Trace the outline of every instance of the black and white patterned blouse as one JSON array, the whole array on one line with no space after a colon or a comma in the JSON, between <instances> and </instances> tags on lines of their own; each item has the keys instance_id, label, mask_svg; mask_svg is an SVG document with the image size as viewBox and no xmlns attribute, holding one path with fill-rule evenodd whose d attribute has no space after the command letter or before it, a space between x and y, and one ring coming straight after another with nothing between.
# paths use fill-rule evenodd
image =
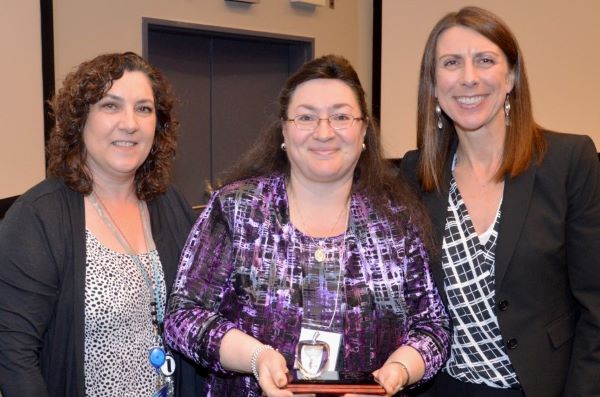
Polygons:
<instances>
[{"instance_id":1,"label":"black and white patterned blouse","mask_svg":"<svg viewBox=\"0 0 600 397\"><path fill-rule=\"evenodd\" d=\"M85 356L84 361L86 397L115 396L152 396L156 389L158 376L150 364L148 358L149 349L156 345L150 310L150 295L142 274L134 261L126 254L113 251L100 243L92 233L86 230L85 325ZM155 251L138 255L149 275L153 275L151 255L159 255ZM158 266L160 270L160 305L164 307L166 294L162 267Z\"/></svg>"},{"instance_id":2,"label":"black and white patterned blouse","mask_svg":"<svg viewBox=\"0 0 600 397\"><path fill-rule=\"evenodd\" d=\"M442 265L444 273L444 285L448 298L448 309L451 315L453 328L451 355L444 369L451 376L462 381L499 388L511 388L519 385L516 374L504 349L497 318L494 312L495 300L495 251L501 212L499 207L492 228L479 237L476 232L455 180L452 177L448 202L448 214L445 227Z\"/></svg>"}]
</instances>

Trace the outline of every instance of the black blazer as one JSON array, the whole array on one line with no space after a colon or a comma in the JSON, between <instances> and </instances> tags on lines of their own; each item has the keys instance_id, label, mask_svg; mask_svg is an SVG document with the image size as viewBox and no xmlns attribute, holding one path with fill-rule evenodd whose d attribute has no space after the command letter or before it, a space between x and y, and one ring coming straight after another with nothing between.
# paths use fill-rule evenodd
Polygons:
<instances>
[{"instance_id":1,"label":"black blazer","mask_svg":"<svg viewBox=\"0 0 600 397\"><path fill-rule=\"evenodd\" d=\"M600 396L600 165L593 142L586 136L544 132L549 147L540 165L533 164L522 174L514 178L506 177L495 259L496 312L505 347L527 397L578 396ZM444 190L440 193L421 193L432 219L436 236L441 243L446 220L451 156L445 168ZM417 186L418 150L406 154L401 164L403 174ZM440 257L432 262L435 280L446 302Z\"/></svg>"}]
</instances>

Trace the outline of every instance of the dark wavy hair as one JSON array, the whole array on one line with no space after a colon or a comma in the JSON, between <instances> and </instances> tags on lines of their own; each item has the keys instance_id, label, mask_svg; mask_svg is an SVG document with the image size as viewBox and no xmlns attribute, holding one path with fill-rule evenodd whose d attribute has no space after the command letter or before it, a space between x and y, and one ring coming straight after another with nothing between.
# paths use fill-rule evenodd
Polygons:
<instances>
[{"instance_id":1,"label":"dark wavy hair","mask_svg":"<svg viewBox=\"0 0 600 397\"><path fill-rule=\"evenodd\" d=\"M367 127L364 141L366 148L361 154L354 171L353 191L362 193L369 198L378 212L390 216L391 220L399 216L390 212L390 202L405 207L404 215L411 219L422 231L425 242L429 245L431 228L423 206L407 183L394 170L390 162L383 158L380 132L369 112L365 97L365 93L356 72L347 59L336 55L326 55L305 63L294 75L287 80L279 96L279 119L268 129L263 131L255 143L236 165L224 174L224 184L252 177L281 173L289 177L290 163L286 153L280 148L283 142L282 123L289 118L288 109L291 97L298 86L305 82L316 79L337 79L348 85L352 90L356 98Z\"/></svg>"},{"instance_id":2,"label":"dark wavy hair","mask_svg":"<svg viewBox=\"0 0 600 397\"><path fill-rule=\"evenodd\" d=\"M170 85L161 73L140 56L131 52L100 55L79 65L76 70L68 74L61 88L50 102L55 124L52 130L47 148L49 161L48 174L63 180L72 189L86 195L93 191L93 176L86 165L87 152L83 141L83 131L91 106L103 98L114 82L122 77L125 71L141 71L149 78L153 91L157 121L154 140L150 153L135 173L135 188L138 199L149 200L157 195L165 192L171 177L172 160L175 155L178 123L173 117L174 96Z\"/></svg>"},{"instance_id":3,"label":"dark wavy hair","mask_svg":"<svg viewBox=\"0 0 600 397\"><path fill-rule=\"evenodd\" d=\"M418 97L417 128L417 145L421 152L419 171L419 178L425 191L440 190L444 172L444 166L449 155L451 147L456 138L456 131L452 121L444 112L442 116L443 130L438 132L435 111L436 100L434 95L436 82L436 50L439 37L447 29L457 26L465 27L480 34L498 46L506 57L511 71L514 75L514 89L508 94L511 105L510 124L506 130L503 159L495 178L499 181L506 175L514 177L525 171L533 159L540 162L543 158L546 149L546 145L541 129L533 119L532 105L524 59L516 39L508 27L499 17L487 10L476 7L465 7L456 12L447 14L434 26L426 43L421 64Z\"/></svg>"}]
</instances>

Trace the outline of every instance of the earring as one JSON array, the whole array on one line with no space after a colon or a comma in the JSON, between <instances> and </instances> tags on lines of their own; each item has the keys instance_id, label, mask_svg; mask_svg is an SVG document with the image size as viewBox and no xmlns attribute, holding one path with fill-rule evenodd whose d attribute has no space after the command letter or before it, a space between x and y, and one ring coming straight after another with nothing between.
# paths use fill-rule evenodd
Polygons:
<instances>
[{"instance_id":1,"label":"earring","mask_svg":"<svg viewBox=\"0 0 600 397\"><path fill-rule=\"evenodd\" d=\"M282 151L286 151L287 150L285 142L284 142L282 143L281 143L280 147Z\"/></svg>"},{"instance_id":2,"label":"earring","mask_svg":"<svg viewBox=\"0 0 600 397\"><path fill-rule=\"evenodd\" d=\"M362 151L365 151L366 149L366 145L363 141L362 146Z\"/></svg>"},{"instance_id":3,"label":"earring","mask_svg":"<svg viewBox=\"0 0 600 397\"><path fill-rule=\"evenodd\" d=\"M442 111L440 105L439 107L439 103L436 103L435 110L435 111L437 118L437 128L441 131L443 127L442 115Z\"/></svg>"},{"instance_id":4,"label":"earring","mask_svg":"<svg viewBox=\"0 0 600 397\"><path fill-rule=\"evenodd\" d=\"M510 93L507 93L504 104L505 122L505 126L509 126L510 124L510 113L511 107L510 103L509 98Z\"/></svg>"}]
</instances>

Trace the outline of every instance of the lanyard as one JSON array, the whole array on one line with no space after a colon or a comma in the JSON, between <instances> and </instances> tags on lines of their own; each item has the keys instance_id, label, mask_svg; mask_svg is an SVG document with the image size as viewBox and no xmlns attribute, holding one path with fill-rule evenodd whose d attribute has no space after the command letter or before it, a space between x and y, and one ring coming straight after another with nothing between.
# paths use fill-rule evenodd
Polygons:
<instances>
[{"instance_id":1,"label":"lanyard","mask_svg":"<svg viewBox=\"0 0 600 397\"><path fill-rule=\"evenodd\" d=\"M351 197L349 197L346 206L347 219L346 220L346 227L343 234L339 248L337 249L339 270L338 270L336 291L334 309L332 315L326 328L327 330L331 329L338 310L340 287L342 283L342 273L347 264L346 251L347 251L346 240L347 230L349 226L351 213ZM320 264L326 260L326 255L323 246L322 248L323 240L319 240L319 246L314 255L314 259ZM309 319L303 319L305 324L310 327L320 326ZM296 230L295 226L290 228L292 242L296 237ZM304 301L304 281L301 281L301 288L302 298ZM302 240L298 238L301 252L303 248ZM311 258L309 254L307 266L310 266ZM304 271L303 269L302 274L304 280ZM291 276L290 277L290 290L291 288ZM306 228L302 219L303 227ZM321 254L317 255L320 250ZM292 274L292 270L290 270L290 274Z\"/></svg>"},{"instance_id":2,"label":"lanyard","mask_svg":"<svg viewBox=\"0 0 600 397\"><path fill-rule=\"evenodd\" d=\"M146 205L143 201L139 201L138 205L142 222L145 242L151 258L153 274L153 283L140 258L134 252L130 245L123 234L118 228L104 205L93 191L89 196L91 203L104 223L137 266L143 277L149 293L151 302L151 313L156 332L160 339L160 330L164 317L164 307L160 306L161 299L159 262L156 253L154 251L155 246L150 231L150 227L148 223L148 214Z\"/></svg>"}]
</instances>

